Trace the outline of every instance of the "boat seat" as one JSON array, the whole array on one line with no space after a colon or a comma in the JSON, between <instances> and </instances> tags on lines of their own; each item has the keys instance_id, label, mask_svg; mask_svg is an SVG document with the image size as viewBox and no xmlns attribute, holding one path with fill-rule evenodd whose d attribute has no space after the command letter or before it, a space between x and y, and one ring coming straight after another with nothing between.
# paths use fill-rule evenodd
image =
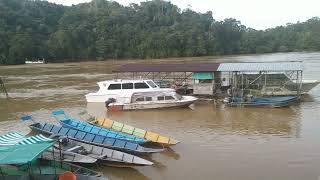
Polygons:
<instances>
[{"instance_id":1,"label":"boat seat","mask_svg":"<svg viewBox=\"0 0 320 180\"><path fill-rule=\"evenodd\" d=\"M71 137L75 137L75 135L76 135L78 131L74 129L70 129L67 134L67 136Z\"/></svg>"},{"instance_id":2,"label":"boat seat","mask_svg":"<svg viewBox=\"0 0 320 180\"><path fill-rule=\"evenodd\" d=\"M121 131L124 125L123 123L115 122L113 122L112 129L119 131Z\"/></svg>"},{"instance_id":3,"label":"boat seat","mask_svg":"<svg viewBox=\"0 0 320 180\"><path fill-rule=\"evenodd\" d=\"M75 152L75 153L79 151L79 150L83 148L84 147L78 145L76 146L75 146L71 148L66 150L66 151L71 152Z\"/></svg>"},{"instance_id":4,"label":"boat seat","mask_svg":"<svg viewBox=\"0 0 320 180\"><path fill-rule=\"evenodd\" d=\"M83 140L87 141L88 142L92 142L95 136L94 134L88 133L87 133L84 138Z\"/></svg>"},{"instance_id":5,"label":"boat seat","mask_svg":"<svg viewBox=\"0 0 320 180\"><path fill-rule=\"evenodd\" d=\"M53 125L45 123L43 127L41 128L46 131L51 132L51 130L53 127Z\"/></svg>"},{"instance_id":6,"label":"boat seat","mask_svg":"<svg viewBox=\"0 0 320 180\"><path fill-rule=\"evenodd\" d=\"M104 142L102 143L106 145L113 146L113 145L115 141L115 139L109 138L105 138Z\"/></svg>"},{"instance_id":7,"label":"boat seat","mask_svg":"<svg viewBox=\"0 0 320 180\"><path fill-rule=\"evenodd\" d=\"M85 132L79 131L78 132L75 137L76 138L82 140L83 140L83 139L86 134Z\"/></svg>"},{"instance_id":8,"label":"boat seat","mask_svg":"<svg viewBox=\"0 0 320 180\"><path fill-rule=\"evenodd\" d=\"M104 137L99 135L96 135L93 141L96 143L101 144L103 143L104 139Z\"/></svg>"},{"instance_id":9,"label":"boat seat","mask_svg":"<svg viewBox=\"0 0 320 180\"><path fill-rule=\"evenodd\" d=\"M114 144L114 146L122 148L124 148L126 144L126 141L118 140L116 140Z\"/></svg>"},{"instance_id":10,"label":"boat seat","mask_svg":"<svg viewBox=\"0 0 320 180\"><path fill-rule=\"evenodd\" d=\"M62 127L62 128L59 133L59 134L64 136L68 133L69 129L70 128L66 128Z\"/></svg>"},{"instance_id":11,"label":"boat seat","mask_svg":"<svg viewBox=\"0 0 320 180\"><path fill-rule=\"evenodd\" d=\"M138 148L138 144L129 142L127 142L125 146L125 148L135 150Z\"/></svg>"},{"instance_id":12,"label":"boat seat","mask_svg":"<svg viewBox=\"0 0 320 180\"><path fill-rule=\"evenodd\" d=\"M101 128L96 127L92 127L91 131L89 132L96 134L100 133L98 132L101 131Z\"/></svg>"},{"instance_id":13,"label":"boat seat","mask_svg":"<svg viewBox=\"0 0 320 180\"><path fill-rule=\"evenodd\" d=\"M104 148L100 147L93 146L92 150L90 151L94 154L101 155L103 150L103 149Z\"/></svg>"},{"instance_id":14,"label":"boat seat","mask_svg":"<svg viewBox=\"0 0 320 180\"><path fill-rule=\"evenodd\" d=\"M62 127L60 127L53 125L53 128L51 130L52 133L57 134L58 134L61 128Z\"/></svg>"}]
</instances>

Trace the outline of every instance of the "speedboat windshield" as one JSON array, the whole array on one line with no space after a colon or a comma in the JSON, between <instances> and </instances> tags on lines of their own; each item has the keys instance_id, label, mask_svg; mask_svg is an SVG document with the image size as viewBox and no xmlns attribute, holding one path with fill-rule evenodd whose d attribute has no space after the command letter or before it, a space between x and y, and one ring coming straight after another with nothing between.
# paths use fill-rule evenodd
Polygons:
<instances>
[{"instance_id":1,"label":"speedboat windshield","mask_svg":"<svg viewBox=\"0 0 320 180\"><path fill-rule=\"evenodd\" d=\"M174 97L175 95L176 99L181 100L182 99L182 95L181 95L177 93L175 93Z\"/></svg>"},{"instance_id":2,"label":"speedboat windshield","mask_svg":"<svg viewBox=\"0 0 320 180\"><path fill-rule=\"evenodd\" d=\"M150 81L146 81L149 86L153 88L157 88L158 87L153 81L149 80Z\"/></svg>"}]
</instances>

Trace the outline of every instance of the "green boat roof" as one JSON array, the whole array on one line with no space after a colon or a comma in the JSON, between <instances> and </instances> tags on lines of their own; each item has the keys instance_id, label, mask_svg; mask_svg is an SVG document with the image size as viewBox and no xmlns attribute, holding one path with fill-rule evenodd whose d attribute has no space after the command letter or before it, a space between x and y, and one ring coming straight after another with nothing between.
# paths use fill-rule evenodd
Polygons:
<instances>
[{"instance_id":1,"label":"green boat roof","mask_svg":"<svg viewBox=\"0 0 320 180\"><path fill-rule=\"evenodd\" d=\"M193 75L193 79L203 80L212 79L213 79L213 73L207 72L194 72Z\"/></svg>"},{"instance_id":2,"label":"green boat roof","mask_svg":"<svg viewBox=\"0 0 320 180\"><path fill-rule=\"evenodd\" d=\"M52 146L53 146L54 142L46 142L42 143L24 145L16 145L4 146L0 146L0 165L9 164L26 164L36 159L45 151Z\"/></svg>"}]
</instances>

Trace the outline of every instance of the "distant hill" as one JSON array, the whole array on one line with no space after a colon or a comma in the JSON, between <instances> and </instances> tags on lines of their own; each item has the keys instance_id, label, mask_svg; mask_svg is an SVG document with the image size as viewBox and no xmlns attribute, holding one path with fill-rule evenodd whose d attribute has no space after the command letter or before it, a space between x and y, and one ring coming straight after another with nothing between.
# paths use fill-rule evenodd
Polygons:
<instances>
[{"instance_id":1,"label":"distant hill","mask_svg":"<svg viewBox=\"0 0 320 180\"><path fill-rule=\"evenodd\" d=\"M157 0L143 2L139 5L135 4L126 7L114 2L102 0L94 0L90 2L69 7L38 0L0 0L0 64L21 64L28 60L45 58L49 62L77 61L82 60L96 60L128 58L155 58L234 54L280 52L299 51L320 51L320 18L315 17L305 22L259 31L244 26L235 19L226 19L222 21L217 21L213 18L214 14L210 10L206 13L198 13L188 9L181 10L176 6L167 1Z\"/></svg>"}]
</instances>

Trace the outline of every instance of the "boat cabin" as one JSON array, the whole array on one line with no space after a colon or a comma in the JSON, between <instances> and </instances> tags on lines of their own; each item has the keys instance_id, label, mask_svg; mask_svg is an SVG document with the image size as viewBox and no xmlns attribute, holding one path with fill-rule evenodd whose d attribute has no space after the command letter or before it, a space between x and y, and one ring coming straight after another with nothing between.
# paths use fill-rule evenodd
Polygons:
<instances>
[{"instance_id":1,"label":"boat cabin","mask_svg":"<svg viewBox=\"0 0 320 180\"><path fill-rule=\"evenodd\" d=\"M173 91L174 92L156 92L134 93L131 98L131 103L148 102L159 102L172 101L181 100L182 98L182 96L178 94Z\"/></svg>"},{"instance_id":2,"label":"boat cabin","mask_svg":"<svg viewBox=\"0 0 320 180\"><path fill-rule=\"evenodd\" d=\"M123 80L116 80L112 81L107 81L99 82L98 84L101 89L108 90L122 90L139 89L151 89L160 88L151 80L130 80L132 81L127 80L121 81Z\"/></svg>"}]
</instances>

